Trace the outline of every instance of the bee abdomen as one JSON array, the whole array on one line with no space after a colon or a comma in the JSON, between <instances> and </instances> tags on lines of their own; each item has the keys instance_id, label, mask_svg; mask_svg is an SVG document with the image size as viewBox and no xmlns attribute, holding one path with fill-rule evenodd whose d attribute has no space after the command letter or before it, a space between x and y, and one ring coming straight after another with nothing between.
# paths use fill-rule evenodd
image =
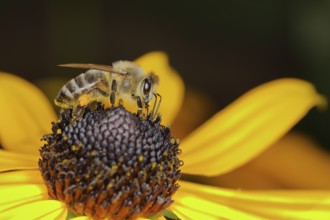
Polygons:
<instances>
[{"instance_id":1,"label":"bee abdomen","mask_svg":"<svg viewBox=\"0 0 330 220\"><path fill-rule=\"evenodd\" d=\"M66 85L68 89L75 99L84 94L90 90L96 87L100 87L100 83L104 77L100 72L86 72L88 73L78 75L78 76L70 80Z\"/></svg>"},{"instance_id":2,"label":"bee abdomen","mask_svg":"<svg viewBox=\"0 0 330 220\"><path fill-rule=\"evenodd\" d=\"M76 78L72 79L68 82L66 86L70 92L74 97L75 98L77 98L80 94L80 89L75 80L75 79Z\"/></svg>"},{"instance_id":3,"label":"bee abdomen","mask_svg":"<svg viewBox=\"0 0 330 220\"><path fill-rule=\"evenodd\" d=\"M81 74L79 75L75 78L73 80L74 82L72 83L74 83L80 88L86 88L88 85L88 83L85 78L85 74Z\"/></svg>"},{"instance_id":4,"label":"bee abdomen","mask_svg":"<svg viewBox=\"0 0 330 220\"><path fill-rule=\"evenodd\" d=\"M56 99L57 102L60 103L64 103L69 104L69 103L74 101L75 100L80 96L84 89L88 87L88 84L84 78L84 74L81 74L75 78L72 79L63 86L58 95Z\"/></svg>"},{"instance_id":5,"label":"bee abdomen","mask_svg":"<svg viewBox=\"0 0 330 220\"><path fill-rule=\"evenodd\" d=\"M98 87L102 87L109 88L109 83L107 78L103 72L95 70L91 70L82 75L85 77L84 79L87 84L89 84L93 85L97 84Z\"/></svg>"},{"instance_id":6,"label":"bee abdomen","mask_svg":"<svg viewBox=\"0 0 330 220\"><path fill-rule=\"evenodd\" d=\"M55 104L61 107L67 107L71 105L70 102L71 104L74 100L74 96L67 87L65 84L59 92L55 100Z\"/></svg>"},{"instance_id":7,"label":"bee abdomen","mask_svg":"<svg viewBox=\"0 0 330 220\"><path fill-rule=\"evenodd\" d=\"M102 95L106 95L109 87L109 83L106 76L100 71L90 70L89 72L83 73L72 79L63 86L58 95L55 101L57 105L65 107L65 106L69 107L75 104L79 99L82 95L87 94L91 91L95 91L96 88Z\"/></svg>"}]
</instances>

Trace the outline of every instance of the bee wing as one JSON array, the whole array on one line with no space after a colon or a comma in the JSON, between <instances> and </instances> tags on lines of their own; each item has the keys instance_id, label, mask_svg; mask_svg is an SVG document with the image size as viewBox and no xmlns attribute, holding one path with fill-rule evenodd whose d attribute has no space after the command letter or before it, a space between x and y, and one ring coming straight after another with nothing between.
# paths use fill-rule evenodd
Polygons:
<instances>
[{"instance_id":1,"label":"bee wing","mask_svg":"<svg viewBox=\"0 0 330 220\"><path fill-rule=\"evenodd\" d=\"M95 64L87 64L75 63L72 63L68 64L61 64L57 66L73 68L88 69L94 69L108 72L113 74L117 74L125 76L128 74L124 72L123 72L113 68L113 67L109 65Z\"/></svg>"}]
</instances>

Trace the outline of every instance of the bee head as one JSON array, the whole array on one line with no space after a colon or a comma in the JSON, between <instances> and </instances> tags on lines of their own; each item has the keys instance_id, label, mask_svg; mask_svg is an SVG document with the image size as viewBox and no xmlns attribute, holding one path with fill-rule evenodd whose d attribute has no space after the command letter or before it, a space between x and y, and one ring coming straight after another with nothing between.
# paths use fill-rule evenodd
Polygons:
<instances>
[{"instance_id":1,"label":"bee head","mask_svg":"<svg viewBox=\"0 0 330 220\"><path fill-rule=\"evenodd\" d=\"M155 74L151 73L146 76L146 77L142 79L141 84L139 88L141 93L142 100L146 103L148 103L153 97L153 93L155 93L159 82L159 78Z\"/></svg>"}]
</instances>

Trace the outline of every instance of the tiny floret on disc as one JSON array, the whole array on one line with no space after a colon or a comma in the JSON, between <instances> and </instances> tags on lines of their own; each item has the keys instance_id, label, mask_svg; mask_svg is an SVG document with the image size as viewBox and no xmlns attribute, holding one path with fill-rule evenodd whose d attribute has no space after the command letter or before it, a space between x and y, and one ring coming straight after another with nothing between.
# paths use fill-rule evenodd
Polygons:
<instances>
[{"instance_id":1,"label":"tiny floret on disc","mask_svg":"<svg viewBox=\"0 0 330 220\"><path fill-rule=\"evenodd\" d=\"M86 215L98 219L108 218L113 219L134 219L138 217L149 217L160 212L170 205L173 201L171 197L179 187L177 181L181 175L180 169L181 163L178 157L180 152L177 141L173 142L169 128L160 125L160 120L150 120L144 119L126 110L121 106L107 109L100 108L92 111L87 108L82 117L72 120L70 111L61 111L59 122L52 122L52 133L44 136L46 143L40 150L41 159L39 161L39 165L43 178L48 189L48 193L51 198L62 201L73 211L79 215Z\"/></svg>"}]
</instances>

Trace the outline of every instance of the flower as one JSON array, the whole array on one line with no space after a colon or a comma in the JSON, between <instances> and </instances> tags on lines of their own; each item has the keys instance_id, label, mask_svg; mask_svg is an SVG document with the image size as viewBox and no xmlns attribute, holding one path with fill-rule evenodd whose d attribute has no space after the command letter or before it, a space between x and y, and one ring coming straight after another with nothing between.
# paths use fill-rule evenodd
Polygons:
<instances>
[{"instance_id":1,"label":"flower","mask_svg":"<svg viewBox=\"0 0 330 220\"><path fill-rule=\"evenodd\" d=\"M180 144L182 151L181 158L185 165L181 167L182 173L207 176L215 176L227 173L247 163L275 142L287 132L315 105L322 106L325 102L323 97L317 93L312 85L302 80L296 79L280 79L260 86L250 91L206 122L182 140ZM0 219L66 219L68 212L64 203L54 200L48 200L48 194L38 168L38 149L42 144L39 140L42 135L50 132L50 121L55 121L56 117L49 103L39 90L29 83L15 76L3 72L0 76L0 101L1 105L0 124L0 188ZM170 206L170 210L182 219L330 219L330 191L324 190L242 190L217 187L181 180L179 190L172 196L175 202ZM159 92L163 97L160 111L163 115L163 123L170 124L179 110L182 102L184 89L182 81L176 72L169 65L165 54L158 52L154 52L144 55L135 62L147 71L153 70L160 76L161 82ZM80 220L88 217L75 217Z\"/></svg>"}]
</instances>

